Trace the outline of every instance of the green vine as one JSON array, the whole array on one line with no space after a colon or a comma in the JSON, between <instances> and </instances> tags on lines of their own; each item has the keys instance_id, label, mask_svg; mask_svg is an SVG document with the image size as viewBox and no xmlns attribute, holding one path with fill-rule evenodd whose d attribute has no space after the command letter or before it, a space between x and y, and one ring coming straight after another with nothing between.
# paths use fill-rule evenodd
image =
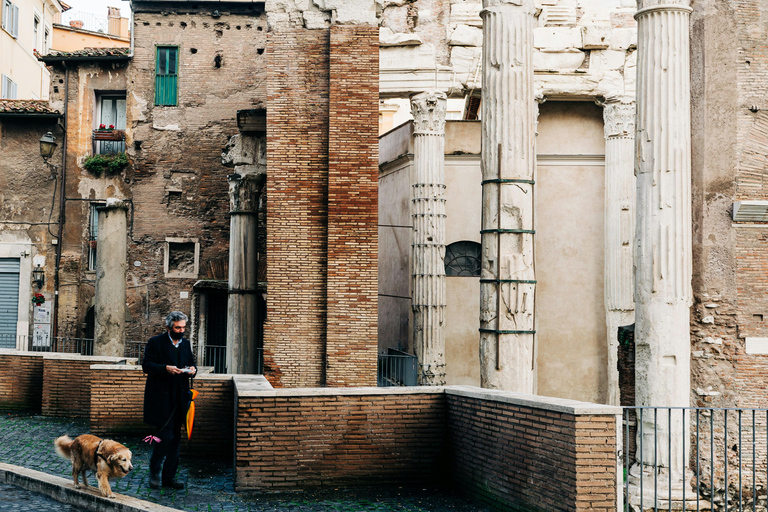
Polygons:
<instances>
[{"instance_id":1,"label":"green vine","mask_svg":"<svg viewBox=\"0 0 768 512\"><path fill-rule=\"evenodd\" d=\"M83 167L97 176L103 173L109 173L109 174L121 172L129 163L127 156L123 153L113 154L103 155L99 154L86 158L83 163Z\"/></svg>"}]
</instances>

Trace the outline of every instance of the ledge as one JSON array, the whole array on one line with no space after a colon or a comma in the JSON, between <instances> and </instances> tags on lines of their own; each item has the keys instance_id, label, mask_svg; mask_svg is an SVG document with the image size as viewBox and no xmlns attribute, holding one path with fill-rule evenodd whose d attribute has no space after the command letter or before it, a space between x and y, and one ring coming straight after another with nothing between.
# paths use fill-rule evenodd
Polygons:
<instances>
[{"instance_id":1,"label":"ledge","mask_svg":"<svg viewBox=\"0 0 768 512\"><path fill-rule=\"evenodd\" d=\"M471 386L447 386L444 392L449 395L461 396L510 404L576 415L622 415L621 407L550 397L479 388Z\"/></svg>"},{"instance_id":2,"label":"ledge","mask_svg":"<svg viewBox=\"0 0 768 512\"><path fill-rule=\"evenodd\" d=\"M68 504L79 510L87 510L97 512L178 512L174 509L123 495L117 494L115 498L106 498L101 495L97 488L81 489L75 489L72 480L13 465L0 463L0 481L37 493L42 494L62 503Z\"/></svg>"}]
</instances>

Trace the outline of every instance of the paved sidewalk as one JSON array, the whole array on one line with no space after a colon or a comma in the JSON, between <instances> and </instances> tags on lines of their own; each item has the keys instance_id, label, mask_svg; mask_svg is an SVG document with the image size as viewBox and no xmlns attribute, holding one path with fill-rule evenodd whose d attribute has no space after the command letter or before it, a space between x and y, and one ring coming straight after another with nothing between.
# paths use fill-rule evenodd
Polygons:
<instances>
[{"instance_id":1,"label":"paved sidewalk","mask_svg":"<svg viewBox=\"0 0 768 512\"><path fill-rule=\"evenodd\" d=\"M231 465L207 461L196 461L183 456L178 479L188 485L182 492L165 489L151 490L148 486L148 464L150 447L136 438L115 436L111 437L127 446L133 451L134 471L123 479L110 481L114 492L185 511L290 512L436 512L460 511L465 512L489 512L486 508L434 489L384 488L356 490L330 489L300 493L262 494L234 493L233 474ZM60 435L67 434L73 437L88 432L88 424L86 420L36 416L24 413L0 412L0 462L16 465L70 479L71 463L54 453L53 440ZM32 508L20 503L18 508L0 508L0 511L51 510L70 511L62 507L46 509L42 500L40 507ZM94 484L96 480L89 475L89 483ZM0 487L0 495L4 495L4 490Z\"/></svg>"},{"instance_id":2,"label":"paved sidewalk","mask_svg":"<svg viewBox=\"0 0 768 512\"><path fill-rule=\"evenodd\" d=\"M0 500L0 512L80 512L76 508L61 503L48 497L13 486L4 483L0 483L0 496L2 496L2 500Z\"/></svg>"}]
</instances>

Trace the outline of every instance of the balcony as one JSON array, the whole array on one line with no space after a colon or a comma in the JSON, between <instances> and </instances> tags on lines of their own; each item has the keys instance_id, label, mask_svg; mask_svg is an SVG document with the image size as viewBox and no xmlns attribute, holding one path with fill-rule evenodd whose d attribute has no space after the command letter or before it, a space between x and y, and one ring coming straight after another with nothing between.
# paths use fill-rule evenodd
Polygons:
<instances>
[{"instance_id":1,"label":"balcony","mask_svg":"<svg viewBox=\"0 0 768 512\"><path fill-rule=\"evenodd\" d=\"M111 129L97 129L92 132L93 149L93 153L105 155L125 152L125 133L123 130Z\"/></svg>"}]
</instances>

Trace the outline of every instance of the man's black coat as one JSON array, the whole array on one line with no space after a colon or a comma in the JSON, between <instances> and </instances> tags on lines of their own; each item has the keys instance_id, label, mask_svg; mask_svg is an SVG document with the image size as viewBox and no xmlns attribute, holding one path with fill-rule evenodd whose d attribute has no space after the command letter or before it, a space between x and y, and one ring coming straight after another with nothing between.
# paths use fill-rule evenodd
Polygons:
<instances>
[{"instance_id":1,"label":"man's black coat","mask_svg":"<svg viewBox=\"0 0 768 512\"><path fill-rule=\"evenodd\" d=\"M161 429L171 422L170 418L172 413L185 415L189 397L189 383L190 377L186 374L172 375L167 372L166 366L170 365L182 368L189 366L196 366L190 342L184 337L178 347L174 347L168 332L150 338L146 346L142 366L143 370L147 375L144 397L143 416L144 422Z\"/></svg>"}]
</instances>

